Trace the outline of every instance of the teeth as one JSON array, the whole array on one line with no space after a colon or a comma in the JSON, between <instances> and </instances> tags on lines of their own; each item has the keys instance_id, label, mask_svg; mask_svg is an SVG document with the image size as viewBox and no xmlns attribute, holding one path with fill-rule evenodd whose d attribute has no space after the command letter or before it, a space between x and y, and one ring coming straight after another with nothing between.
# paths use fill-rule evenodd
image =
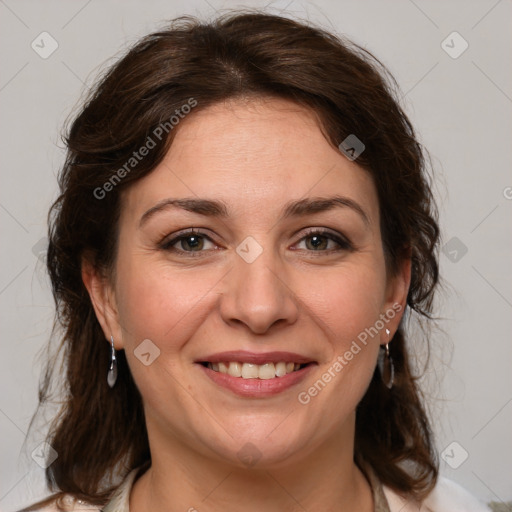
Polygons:
<instances>
[{"instance_id":1,"label":"teeth","mask_svg":"<svg viewBox=\"0 0 512 512\"><path fill-rule=\"evenodd\" d=\"M215 371L235 377L250 379L258 378L264 380L271 379L277 377L282 377L299 369L300 369L300 364L291 362L266 363L262 365L258 365L250 363L243 363L233 361L229 362L208 363L207 367Z\"/></svg>"},{"instance_id":2,"label":"teeth","mask_svg":"<svg viewBox=\"0 0 512 512\"><path fill-rule=\"evenodd\" d=\"M265 380L275 378L276 374L275 367L273 363L266 363L268 364L261 365L259 368L259 373L258 375L259 379L263 379Z\"/></svg>"},{"instance_id":3,"label":"teeth","mask_svg":"<svg viewBox=\"0 0 512 512\"><path fill-rule=\"evenodd\" d=\"M231 376L236 377L241 377L242 375L242 367L240 363L236 362L230 362L229 365L227 373Z\"/></svg>"},{"instance_id":4,"label":"teeth","mask_svg":"<svg viewBox=\"0 0 512 512\"><path fill-rule=\"evenodd\" d=\"M286 363L282 362L280 362L275 365L275 374L277 377L281 377L287 374L287 367Z\"/></svg>"},{"instance_id":5,"label":"teeth","mask_svg":"<svg viewBox=\"0 0 512 512\"><path fill-rule=\"evenodd\" d=\"M247 363L243 363L241 376L245 379L254 378L258 378L259 376L258 365Z\"/></svg>"}]
</instances>

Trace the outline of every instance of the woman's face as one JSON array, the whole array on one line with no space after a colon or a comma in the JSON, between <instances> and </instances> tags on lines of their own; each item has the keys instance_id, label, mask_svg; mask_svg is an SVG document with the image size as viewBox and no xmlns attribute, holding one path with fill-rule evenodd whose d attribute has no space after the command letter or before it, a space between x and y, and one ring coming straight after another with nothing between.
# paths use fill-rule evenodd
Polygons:
<instances>
[{"instance_id":1,"label":"woman's face","mask_svg":"<svg viewBox=\"0 0 512 512\"><path fill-rule=\"evenodd\" d=\"M408 266L394 279L386 272L379 222L378 197L370 175L327 142L311 113L285 100L268 99L248 102L240 100L199 111L182 120L170 150L160 165L123 194L115 283L106 300L93 299L107 338L113 333L117 349L124 349L134 378L142 395L152 449L172 445L214 459L241 465L257 463L269 468L288 457L288 462L336 442L352 447L355 409L373 377L379 345L389 341L385 329L396 332L409 284Z\"/></svg>"}]
</instances>

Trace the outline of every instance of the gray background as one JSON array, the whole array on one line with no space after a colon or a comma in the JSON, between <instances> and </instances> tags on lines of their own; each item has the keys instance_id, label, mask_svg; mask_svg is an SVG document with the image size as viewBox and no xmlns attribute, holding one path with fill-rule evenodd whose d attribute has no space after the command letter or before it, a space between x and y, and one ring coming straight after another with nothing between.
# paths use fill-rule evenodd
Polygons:
<instances>
[{"instance_id":1,"label":"gray background","mask_svg":"<svg viewBox=\"0 0 512 512\"><path fill-rule=\"evenodd\" d=\"M64 158L59 136L61 125L104 64L143 34L161 26L163 20L187 13L211 18L220 9L240 6L261 7L316 21L328 29L343 33L375 53L394 73L403 92L405 108L432 156L436 174L435 189L440 205L444 251L441 255L441 271L448 285L439 302L440 327L432 337L432 364L423 384L430 397L442 473L463 485L484 501L512 500L512 348L511 339L512 279L510 270L512 221L511 130L512 89L511 46L512 5L510 0L452 1L331 1L220 2L215 0L159 1L28 1L0 0L1 68L0 82L1 150L0 228L2 235L0 270L0 339L2 354L0 362L0 509L9 511L44 495L43 469L36 463L44 430L35 433L25 442L27 427L36 403L40 363L52 323L53 305L38 250L45 245L46 212L57 191L55 175ZM45 30L58 42L58 49L45 60L30 46L33 40L41 52L51 49L49 36L38 36ZM465 42L451 32L457 31L470 46L459 56Z\"/></svg>"}]
</instances>

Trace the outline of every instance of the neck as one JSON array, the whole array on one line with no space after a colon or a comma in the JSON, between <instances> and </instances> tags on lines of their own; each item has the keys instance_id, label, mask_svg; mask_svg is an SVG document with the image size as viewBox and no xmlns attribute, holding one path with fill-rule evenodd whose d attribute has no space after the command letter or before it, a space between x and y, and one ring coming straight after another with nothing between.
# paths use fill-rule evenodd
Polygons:
<instances>
[{"instance_id":1,"label":"neck","mask_svg":"<svg viewBox=\"0 0 512 512\"><path fill-rule=\"evenodd\" d=\"M152 466L135 482L130 498L130 512L139 512L150 510L155 512L177 510L204 512L221 510L228 512L242 509L246 512L300 510L359 511L364 512L373 510L373 501L369 484L353 460L353 421L346 433L337 434L334 440L326 442L300 458L293 456L278 465L261 466L258 462L253 468L244 468L206 457L180 443L170 443L166 440L167 449L152 449ZM351 442L342 442L348 437L342 434L350 434Z\"/></svg>"}]
</instances>

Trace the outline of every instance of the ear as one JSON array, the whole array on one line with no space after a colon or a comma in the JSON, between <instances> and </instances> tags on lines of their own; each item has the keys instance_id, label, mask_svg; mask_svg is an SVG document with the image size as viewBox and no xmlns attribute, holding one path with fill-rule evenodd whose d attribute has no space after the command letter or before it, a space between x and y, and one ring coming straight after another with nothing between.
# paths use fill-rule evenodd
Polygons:
<instances>
[{"instance_id":1,"label":"ear","mask_svg":"<svg viewBox=\"0 0 512 512\"><path fill-rule=\"evenodd\" d=\"M389 339L392 339L399 326L407 305L407 298L409 290L411 277L411 251L407 249L406 254L403 258L395 275L388 277L386 288L386 297L383 314L388 318L385 328L390 330ZM388 337L383 329L381 340L381 344L388 343Z\"/></svg>"},{"instance_id":2,"label":"ear","mask_svg":"<svg viewBox=\"0 0 512 512\"><path fill-rule=\"evenodd\" d=\"M114 344L116 349L122 349L124 346L122 336L122 331L120 327L118 311L115 295L115 291L112 284L106 275L97 268L92 262L92 257L83 256L81 264L81 273L83 282L88 292L97 318L102 328L104 335L110 344L111 335L114 339Z\"/></svg>"}]
</instances>

